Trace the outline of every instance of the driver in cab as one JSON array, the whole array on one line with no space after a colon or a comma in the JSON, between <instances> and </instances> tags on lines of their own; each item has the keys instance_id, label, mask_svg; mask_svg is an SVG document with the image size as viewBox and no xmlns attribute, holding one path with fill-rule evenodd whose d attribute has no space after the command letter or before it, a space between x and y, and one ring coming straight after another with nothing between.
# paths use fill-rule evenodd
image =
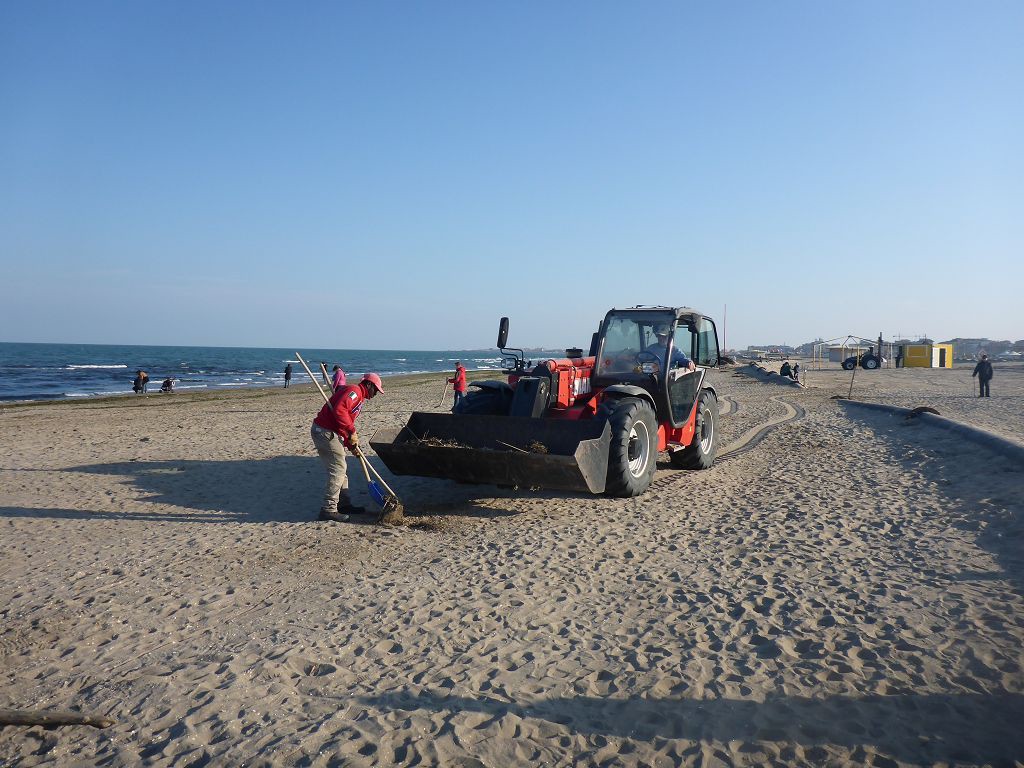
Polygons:
<instances>
[{"instance_id":1,"label":"driver in cab","mask_svg":"<svg viewBox=\"0 0 1024 768\"><path fill-rule=\"evenodd\" d=\"M670 325L663 324L655 326L654 331L656 338L656 342L648 346L645 351L657 356L659 360L665 360L667 347L672 334ZM682 368L688 371L694 371L696 367L693 361L688 358L678 347L672 349L671 359L668 366L670 370L674 368Z\"/></svg>"}]
</instances>

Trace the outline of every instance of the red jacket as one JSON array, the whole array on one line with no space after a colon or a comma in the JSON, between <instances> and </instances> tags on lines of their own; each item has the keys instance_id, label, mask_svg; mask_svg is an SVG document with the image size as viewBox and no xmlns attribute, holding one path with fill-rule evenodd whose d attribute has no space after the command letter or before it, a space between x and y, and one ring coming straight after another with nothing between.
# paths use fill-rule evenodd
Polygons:
<instances>
[{"instance_id":1,"label":"red jacket","mask_svg":"<svg viewBox=\"0 0 1024 768\"><path fill-rule=\"evenodd\" d=\"M453 390L457 392L463 392L467 391L466 374L465 368L459 365L456 369L456 374L454 378L447 379L447 383L454 383Z\"/></svg>"},{"instance_id":2,"label":"red jacket","mask_svg":"<svg viewBox=\"0 0 1024 768\"><path fill-rule=\"evenodd\" d=\"M355 419L359 414L367 392L366 386L362 381L355 385L342 386L333 394L314 419L314 423L326 430L332 431L338 434L343 443L349 445L350 438L355 429Z\"/></svg>"}]
</instances>

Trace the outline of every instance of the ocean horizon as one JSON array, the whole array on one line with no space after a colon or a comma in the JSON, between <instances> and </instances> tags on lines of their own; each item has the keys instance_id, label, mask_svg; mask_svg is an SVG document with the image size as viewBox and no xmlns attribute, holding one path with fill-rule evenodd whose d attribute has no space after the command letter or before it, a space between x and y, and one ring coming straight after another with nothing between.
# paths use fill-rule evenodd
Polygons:
<instances>
[{"instance_id":1,"label":"ocean horizon","mask_svg":"<svg viewBox=\"0 0 1024 768\"><path fill-rule=\"evenodd\" d=\"M296 356L296 351L306 360L314 374L318 374L321 361L331 370L337 363L351 378L372 371L384 376L451 371L459 360L470 370L501 370L501 354L496 348L473 350L429 350L288 349L279 348L81 344L0 342L0 401L50 400L133 394L132 385L137 369L149 374L149 392L159 391L162 380L172 378L175 391L186 391L283 386L285 365L293 364L293 382L300 383L307 377ZM538 350L534 357L562 356L565 350Z\"/></svg>"}]
</instances>

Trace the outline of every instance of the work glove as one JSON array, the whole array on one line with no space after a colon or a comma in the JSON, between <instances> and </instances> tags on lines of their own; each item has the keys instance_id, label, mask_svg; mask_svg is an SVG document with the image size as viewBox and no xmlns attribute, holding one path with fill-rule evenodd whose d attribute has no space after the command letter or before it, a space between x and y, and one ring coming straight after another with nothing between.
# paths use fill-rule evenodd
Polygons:
<instances>
[{"instance_id":1,"label":"work glove","mask_svg":"<svg viewBox=\"0 0 1024 768\"><path fill-rule=\"evenodd\" d=\"M353 453L358 452L359 441L358 440L358 433L355 431L353 431L348 438L346 445Z\"/></svg>"}]
</instances>

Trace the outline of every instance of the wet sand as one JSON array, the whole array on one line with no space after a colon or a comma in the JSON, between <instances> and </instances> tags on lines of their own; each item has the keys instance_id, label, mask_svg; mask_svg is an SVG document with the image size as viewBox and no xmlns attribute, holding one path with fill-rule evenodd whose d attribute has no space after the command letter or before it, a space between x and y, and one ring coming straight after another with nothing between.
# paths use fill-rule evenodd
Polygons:
<instances>
[{"instance_id":1,"label":"wet sand","mask_svg":"<svg viewBox=\"0 0 1024 768\"><path fill-rule=\"evenodd\" d=\"M315 522L324 474L307 435L321 396L309 387L200 395L166 395L0 408L0 652L3 686L0 708L78 709L115 720L110 729L0 727L0 765L511 765L1012 764L1024 760L1024 562L1024 468L948 434L881 414L849 412L830 397L849 388L849 372L808 370L806 390L769 386L727 369L720 373L722 460L706 472L681 472L662 464L649 493L632 500L466 486L438 480L385 476L402 498L412 526L397 528ZM974 399L968 370L857 372L854 397L909 406L923 405L1024 442L1024 371L997 368L990 400ZM443 376L388 380L388 394L366 405L359 432L403 424L411 410L435 410ZM355 463L349 471L356 503L372 506Z\"/></svg>"}]
</instances>

